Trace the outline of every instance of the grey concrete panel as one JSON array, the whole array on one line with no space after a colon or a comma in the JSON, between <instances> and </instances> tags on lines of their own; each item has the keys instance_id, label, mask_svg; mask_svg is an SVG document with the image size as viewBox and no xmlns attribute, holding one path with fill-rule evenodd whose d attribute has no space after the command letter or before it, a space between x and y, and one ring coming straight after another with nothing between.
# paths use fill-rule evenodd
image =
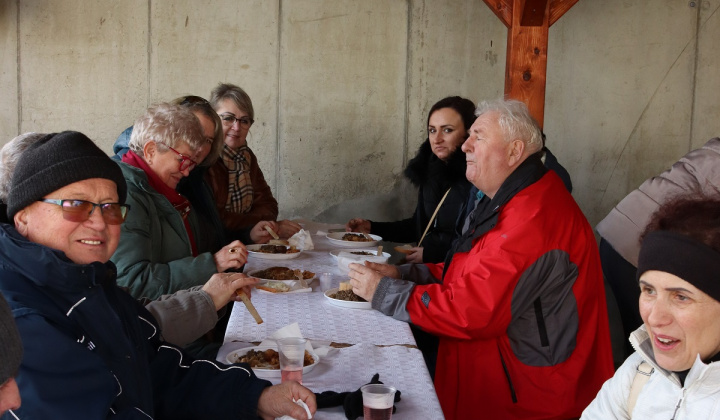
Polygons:
<instances>
[{"instance_id":1,"label":"grey concrete panel","mask_svg":"<svg viewBox=\"0 0 720 420\"><path fill-rule=\"evenodd\" d=\"M720 0L704 0L697 1L700 11L698 38L698 46L694 109L692 131L692 149L699 147L711 138L720 136L720 41Z\"/></svg>"},{"instance_id":2,"label":"grey concrete panel","mask_svg":"<svg viewBox=\"0 0 720 420\"><path fill-rule=\"evenodd\" d=\"M551 28L548 56L548 77L545 116L545 130L548 137L548 146L570 172L574 186L573 194L591 223L595 224L623 197L647 178L660 172L689 150L690 117L692 110L693 66L694 59L696 11L685 2L671 0L641 1L608 0L579 2Z\"/></svg>"},{"instance_id":3,"label":"grey concrete panel","mask_svg":"<svg viewBox=\"0 0 720 420\"><path fill-rule=\"evenodd\" d=\"M17 73L18 61L17 38L17 4L13 1L1 1L0 6L0 92L2 96L0 103L0 145L15 137L18 133L18 93Z\"/></svg>"},{"instance_id":4,"label":"grey concrete panel","mask_svg":"<svg viewBox=\"0 0 720 420\"><path fill-rule=\"evenodd\" d=\"M20 84L22 103L20 131L41 131L50 132L70 129L84 132L109 152L116 137L147 104L146 94L147 56L146 52L148 1L140 0L91 2L79 0L57 2L45 0L19 3L20 39Z\"/></svg>"},{"instance_id":5,"label":"grey concrete panel","mask_svg":"<svg viewBox=\"0 0 720 420\"><path fill-rule=\"evenodd\" d=\"M410 29L408 83L408 158L412 158L417 148L427 137L427 113L433 104L446 96L457 95L467 98L476 103L482 100L499 98L503 94L507 41L507 29L488 7L475 0L463 0L450 2L431 0L412 1Z\"/></svg>"},{"instance_id":6,"label":"grey concrete panel","mask_svg":"<svg viewBox=\"0 0 720 420\"><path fill-rule=\"evenodd\" d=\"M245 89L252 100L255 113L255 124L251 127L248 137L248 144L256 155L267 182L276 195L275 166L277 154L278 42L278 27L279 1L253 0L238 1L234 0L208 1L183 0L171 2L156 1L152 3L152 20L150 89L153 100L169 100L183 95L192 94L208 98L212 89L219 83L232 83Z\"/></svg>"},{"instance_id":7,"label":"grey concrete panel","mask_svg":"<svg viewBox=\"0 0 720 420\"><path fill-rule=\"evenodd\" d=\"M87 0L0 2L0 32L2 45L0 123L0 145L21 132L75 129L86 132L109 152L116 135L151 103L191 93L205 96L221 80L243 86L253 99L257 117L248 139L281 205L281 215L341 221L356 215L387 221L407 216L415 206L416 193L401 172L425 137L427 110L441 97L456 94L478 101L503 94L507 29L482 1L474 0L270 0L93 1ZM695 9L683 0L585 0L578 3L550 29L545 124L549 146L573 177L576 198L593 225L629 191L676 160L682 154L720 133L717 95L720 85L719 59L720 0L697 0Z\"/></svg>"},{"instance_id":8,"label":"grey concrete panel","mask_svg":"<svg viewBox=\"0 0 720 420\"><path fill-rule=\"evenodd\" d=\"M305 214L311 218L328 207L351 198L387 192L401 175L403 161L407 34L407 6L405 2L378 0L359 2L351 0L307 1L283 2L281 19L280 100L278 199L284 212Z\"/></svg>"}]
</instances>

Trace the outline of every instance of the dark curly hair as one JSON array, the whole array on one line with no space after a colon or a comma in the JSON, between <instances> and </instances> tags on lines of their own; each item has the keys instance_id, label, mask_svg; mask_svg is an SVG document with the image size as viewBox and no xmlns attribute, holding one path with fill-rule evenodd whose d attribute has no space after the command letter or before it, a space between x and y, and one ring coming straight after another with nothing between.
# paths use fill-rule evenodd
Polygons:
<instances>
[{"instance_id":1,"label":"dark curly hair","mask_svg":"<svg viewBox=\"0 0 720 420\"><path fill-rule=\"evenodd\" d=\"M653 231L668 231L687 236L705 244L720 253L720 196L705 196L698 194L693 194L674 197L662 205L653 215L641 238Z\"/></svg>"}]
</instances>

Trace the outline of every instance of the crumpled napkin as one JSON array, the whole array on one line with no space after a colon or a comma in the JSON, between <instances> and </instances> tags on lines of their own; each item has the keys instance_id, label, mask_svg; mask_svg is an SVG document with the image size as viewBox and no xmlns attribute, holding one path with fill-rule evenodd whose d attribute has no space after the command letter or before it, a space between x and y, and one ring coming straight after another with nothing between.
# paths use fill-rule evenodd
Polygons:
<instances>
[{"instance_id":1,"label":"crumpled napkin","mask_svg":"<svg viewBox=\"0 0 720 420\"><path fill-rule=\"evenodd\" d=\"M277 346L277 340L281 338L292 337L304 337L301 331L297 322L295 322L279 329L260 343L260 346ZM314 351L310 340L306 340L306 350L310 351Z\"/></svg>"},{"instance_id":2,"label":"crumpled napkin","mask_svg":"<svg viewBox=\"0 0 720 420\"><path fill-rule=\"evenodd\" d=\"M310 233L302 229L288 239L288 243L290 246L294 246L298 249L303 250L310 250L314 249L314 244L311 237Z\"/></svg>"},{"instance_id":3,"label":"crumpled napkin","mask_svg":"<svg viewBox=\"0 0 720 420\"><path fill-rule=\"evenodd\" d=\"M304 401L299 399L297 400L293 399L293 403L294 402L304 408L308 417L308 419L312 419L313 418L307 405ZM284 416L276 418L275 420L295 420L294 418L288 415L284 415Z\"/></svg>"}]
</instances>

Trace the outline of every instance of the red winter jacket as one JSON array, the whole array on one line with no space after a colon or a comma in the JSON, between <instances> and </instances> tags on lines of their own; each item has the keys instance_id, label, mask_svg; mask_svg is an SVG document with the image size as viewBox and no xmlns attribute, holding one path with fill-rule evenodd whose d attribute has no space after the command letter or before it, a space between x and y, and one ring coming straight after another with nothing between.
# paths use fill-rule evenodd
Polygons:
<instances>
[{"instance_id":1,"label":"red winter jacket","mask_svg":"<svg viewBox=\"0 0 720 420\"><path fill-rule=\"evenodd\" d=\"M515 173L505 182L505 200L491 212L493 216L475 225L483 234L468 240L468 250L459 249L453 256L442 283L415 284L383 278L373 299L373 307L400 319L405 319L440 338L435 380L436 391L447 419L556 419L577 418L595 396L605 380L614 374L602 273L596 242L589 224L558 176L551 171L543 174L531 161L524 168L526 173L535 171L537 182ZM442 278L444 264L429 264L401 270L417 280L422 271L436 279ZM503 187L495 197L502 200Z\"/></svg>"}]
</instances>

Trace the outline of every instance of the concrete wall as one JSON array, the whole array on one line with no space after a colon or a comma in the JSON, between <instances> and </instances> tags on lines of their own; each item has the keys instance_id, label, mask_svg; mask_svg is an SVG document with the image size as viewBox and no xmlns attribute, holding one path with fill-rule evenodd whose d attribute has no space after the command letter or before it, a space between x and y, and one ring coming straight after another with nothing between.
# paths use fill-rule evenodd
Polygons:
<instances>
[{"instance_id":1,"label":"concrete wall","mask_svg":"<svg viewBox=\"0 0 720 420\"><path fill-rule=\"evenodd\" d=\"M415 193L401 173L425 137L426 110L443 96L458 94L477 101L502 95L507 30L481 0L172 0L7 0L0 3L0 144L22 132L72 129L85 132L109 152L116 136L149 104L187 94L206 96L218 82L232 82L245 88L253 99L257 117L249 141L281 206L281 216L342 222L353 215L385 220L407 216L415 206ZM545 125L549 146L573 176L574 195L593 225L626 193L720 131L718 100L720 52L720 0L698 0L693 8L684 0L581 0L550 29Z\"/></svg>"}]
</instances>

